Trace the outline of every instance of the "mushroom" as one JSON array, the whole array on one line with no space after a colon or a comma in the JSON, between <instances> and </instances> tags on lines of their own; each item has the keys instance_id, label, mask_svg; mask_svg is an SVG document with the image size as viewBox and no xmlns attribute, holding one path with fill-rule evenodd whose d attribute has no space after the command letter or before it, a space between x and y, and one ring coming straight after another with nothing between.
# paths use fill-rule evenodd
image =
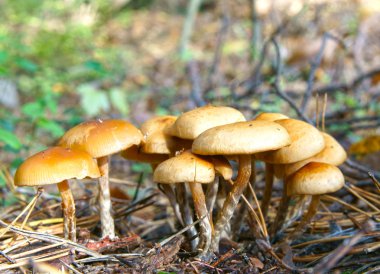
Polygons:
<instances>
[{"instance_id":1,"label":"mushroom","mask_svg":"<svg viewBox=\"0 0 380 274\"><path fill-rule=\"evenodd\" d=\"M246 120L243 114L239 111L231 107L207 105L206 106L200 107L184 113L179 116L173 125L167 128L166 131L169 135L188 140L193 140L199 136L204 131L217 126L238 122ZM213 183L208 185L206 194L206 198L209 209L211 212L218 190L218 182L216 179Z\"/></svg>"},{"instance_id":2,"label":"mushroom","mask_svg":"<svg viewBox=\"0 0 380 274\"><path fill-rule=\"evenodd\" d=\"M200 107L184 113L180 115L172 126L168 127L166 131L169 135L178 137L184 139L193 140L198 137L201 133L210 128L218 126L237 122L246 120L243 114L239 111L231 107L219 106L205 105L207 106Z\"/></svg>"},{"instance_id":3,"label":"mushroom","mask_svg":"<svg viewBox=\"0 0 380 274\"><path fill-rule=\"evenodd\" d=\"M129 122L121 120L99 120L85 122L73 127L64 134L59 142L59 146L78 149L88 152L92 157L97 159L98 165L101 175L99 179L99 195L100 213L102 237L109 236L112 240L115 236L114 222L111 213L111 204L109 186L109 156L126 149L134 145L139 145L143 138L141 132Z\"/></svg>"},{"instance_id":4,"label":"mushroom","mask_svg":"<svg viewBox=\"0 0 380 274\"><path fill-rule=\"evenodd\" d=\"M286 119L289 119L289 117L283 114L279 113L271 113L263 112L265 113L261 113L254 118L253 120L256 121L274 121Z\"/></svg>"},{"instance_id":5,"label":"mushroom","mask_svg":"<svg viewBox=\"0 0 380 274\"><path fill-rule=\"evenodd\" d=\"M70 240L76 241L75 203L68 182L69 179L82 179L88 177L97 179L100 175L99 170L93 158L85 152L78 150L59 147L53 147L36 154L25 160L19 167L16 172L14 179L15 186L41 186L51 184L57 184L60 193L62 198L62 208L64 220L64 237Z\"/></svg>"},{"instance_id":6,"label":"mushroom","mask_svg":"<svg viewBox=\"0 0 380 274\"><path fill-rule=\"evenodd\" d=\"M343 187L344 183L344 177L341 171L336 167L331 164L311 162L303 167L287 179L287 196L296 195L312 195L312 199L307 212L294 230L286 239L286 241L290 241L299 235L310 221L317 211L321 195L337 191Z\"/></svg>"},{"instance_id":7,"label":"mushroom","mask_svg":"<svg viewBox=\"0 0 380 274\"><path fill-rule=\"evenodd\" d=\"M256 159L272 164L287 164L297 162L308 158L318 153L323 149L325 145L323 136L318 129L306 122L294 119L281 119L274 122L285 128L289 134L291 139L291 143L290 145L274 151L265 152L256 154ZM290 199L289 198L284 190L283 193L279 208L273 225L271 231L272 236L280 228L285 220ZM267 211L271 195L271 184L268 184L264 193L262 204L262 209L265 213ZM273 184L273 180L268 182Z\"/></svg>"},{"instance_id":8,"label":"mushroom","mask_svg":"<svg viewBox=\"0 0 380 274\"><path fill-rule=\"evenodd\" d=\"M231 124L219 126L207 130L198 136L194 141L191 152L202 155L238 155L239 167L237 178L228 196L225 201L216 221L212 243L212 250L217 251L222 230L229 221L238 203L240 197L248 183L251 172L251 155L262 151L275 150L290 144L290 139L289 135L285 129L277 123L264 121L251 121L247 122L239 122Z\"/></svg>"},{"instance_id":9,"label":"mushroom","mask_svg":"<svg viewBox=\"0 0 380 274\"><path fill-rule=\"evenodd\" d=\"M347 154L342 146L338 143L336 139L327 133L321 132L324 138L325 146L323 150L315 155L311 157L294 163L288 164L280 164L274 165L274 173L276 177L281 178L288 177L304 166L310 162L320 162L330 164L336 166L341 165L347 158Z\"/></svg>"},{"instance_id":10,"label":"mushroom","mask_svg":"<svg viewBox=\"0 0 380 274\"><path fill-rule=\"evenodd\" d=\"M166 129L173 125L178 118L175 116L158 116L150 119L146 121L142 124L140 129L144 137L144 142L141 146L141 152L149 154L153 153L156 154L165 154L173 156L176 150L180 150L182 147L191 147L191 142L182 140L178 138L172 136L166 133Z\"/></svg>"},{"instance_id":11,"label":"mushroom","mask_svg":"<svg viewBox=\"0 0 380 274\"><path fill-rule=\"evenodd\" d=\"M206 206L205 196L202 188L202 184L207 184L213 182L215 178L215 170L219 170L225 176L225 179L230 179L232 175L232 169L227 160L222 161L221 158L214 162L211 157L198 156L188 151L184 151L178 155L165 161L158 165L154 173L154 181L165 184L176 184L185 182L189 185L193 198L194 206L198 219L204 216L206 216L200 223L200 238L199 249L202 250L201 254L206 254L208 251L211 243L212 227L208 210ZM214 166L215 162L218 166Z\"/></svg>"}]
</instances>

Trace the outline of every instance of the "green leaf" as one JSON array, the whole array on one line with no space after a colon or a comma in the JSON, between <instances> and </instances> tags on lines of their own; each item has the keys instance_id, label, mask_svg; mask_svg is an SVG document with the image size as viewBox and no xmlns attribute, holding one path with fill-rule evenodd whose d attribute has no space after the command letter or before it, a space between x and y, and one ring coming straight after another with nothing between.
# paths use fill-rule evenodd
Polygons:
<instances>
[{"instance_id":1,"label":"green leaf","mask_svg":"<svg viewBox=\"0 0 380 274\"><path fill-rule=\"evenodd\" d=\"M20 150L22 146L22 145L17 136L11 132L0 128L0 143L2 143L10 147L15 150Z\"/></svg>"},{"instance_id":2,"label":"green leaf","mask_svg":"<svg viewBox=\"0 0 380 274\"><path fill-rule=\"evenodd\" d=\"M36 101L36 102L27 103L22 106L21 110L23 114L33 119L36 119L44 115L44 108L40 101Z\"/></svg>"},{"instance_id":3,"label":"green leaf","mask_svg":"<svg viewBox=\"0 0 380 274\"><path fill-rule=\"evenodd\" d=\"M62 126L60 125L56 122L52 120L49 120L45 118L42 118L38 120L37 125L38 127L47 131L55 138L57 138L63 135L65 132Z\"/></svg>"},{"instance_id":4,"label":"green leaf","mask_svg":"<svg viewBox=\"0 0 380 274\"><path fill-rule=\"evenodd\" d=\"M29 60L25 59L21 58L23 59L19 59L16 63L17 63L19 67L28 72L32 73L36 71L37 71L38 67L37 65Z\"/></svg>"},{"instance_id":5,"label":"green leaf","mask_svg":"<svg viewBox=\"0 0 380 274\"><path fill-rule=\"evenodd\" d=\"M80 86L79 85L78 92L80 94L81 100L81 105L86 114L90 116L94 116L98 115L101 111L108 111L110 107L108 99L105 93L102 91L96 89L90 85L85 84Z\"/></svg>"},{"instance_id":6,"label":"green leaf","mask_svg":"<svg viewBox=\"0 0 380 274\"><path fill-rule=\"evenodd\" d=\"M113 107L114 107L124 115L127 115L129 112L129 107L127 99L127 94L125 91L118 89L115 88L115 89L110 90L109 96L110 94L110 100Z\"/></svg>"},{"instance_id":7,"label":"green leaf","mask_svg":"<svg viewBox=\"0 0 380 274\"><path fill-rule=\"evenodd\" d=\"M12 161L10 165L11 168L13 169L17 169L21 164L24 160L23 158L19 157L18 157Z\"/></svg>"}]
</instances>

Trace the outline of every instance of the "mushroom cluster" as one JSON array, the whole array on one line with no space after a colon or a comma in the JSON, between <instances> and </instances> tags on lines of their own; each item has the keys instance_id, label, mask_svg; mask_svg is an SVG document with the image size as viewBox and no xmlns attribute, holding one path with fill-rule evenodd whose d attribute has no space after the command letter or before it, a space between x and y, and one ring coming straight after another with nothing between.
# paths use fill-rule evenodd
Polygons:
<instances>
[{"instance_id":1,"label":"mushroom cluster","mask_svg":"<svg viewBox=\"0 0 380 274\"><path fill-rule=\"evenodd\" d=\"M265 188L261 202L263 216L267 215L271 199L273 182L275 177L283 180L283 193L271 231L273 236L280 230L286 218L291 195L311 195L312 199L309 209L297 227L286 240L290 240L299 234L315 214L321 195L339 190L344 185L344 178L337 166L343 163L347 156L340 144L330 135L305 122L291 118L279 113L262 113L255 118L247 121L241 112L230 107L208 105L183 113L179 117L171 116L155 117L145 122L139 129L124 120L101 120L85 122L69 130L58 142L58 146L39 153L26 160L16 172L15 185L39 185L57 183L61 192L64 216L64 235L75 241L75 205L66 180L74 178L79 179L86 177L99 178L99 199L102 236L115 237L115 232L108 183L108 164L110 155L120 152L125 159L150 163L154 172L153 180L168 198L179 225L192 227L188 230L193 250L197 250L201 255L206 255L209 251L218 252L221 235L233 216L242 195L254 173L255 160L265 162ZM230 185L225 182L233 183L228 193L224 195L222 205L217 207L216 198ZM76 167L78 173L68 172L68 166ZM233 161L237 162L237 171L235 179L233 168ZM198 226L191 226L195 217L200 220ZM53 163L53 158L60 154L63 158ZM73 156L76 152L80 156Z\"/></svg>"}]
</instances>

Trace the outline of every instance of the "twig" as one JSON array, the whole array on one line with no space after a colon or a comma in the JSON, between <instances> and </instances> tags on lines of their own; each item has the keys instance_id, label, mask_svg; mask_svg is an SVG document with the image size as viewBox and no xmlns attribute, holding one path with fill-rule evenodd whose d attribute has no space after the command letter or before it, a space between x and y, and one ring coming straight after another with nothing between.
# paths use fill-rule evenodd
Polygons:
<instances>
[{"instance_id":1,"label":"twig","mask_svg":"<svg viewBox=\"0 0 380 274\"><path fill-rule=\"evenodd\" d=\"M183 59L187 53L188 44L192 33L193 29L194 22L198 12L200 6L202 1L200 0L190 0L188 3L187 13L186 16L183 27L182 32L180 43L180 49L179 47L180 55Z\"/></svg>"},{"instance_id":2,"label":"twig","mask_svg":"<svg viewBox=\"0 0 380 274\"><path fill-rule=\"evenodd\" d=\"M251 16L251 42L250 40L251 47L250 58L251 56L251 61L255 61L257 57L258 53L258 49L260 46L260 37L261 23L257 15L256 2L258 1L254 0L249 0L250 4Z\"/></svg>"},{"instance_id":3,"label":"twig","mask_svg":"<svg viewBox=\"0 0 380 274\"><path fill-rule=\"evenodd\" d=\"M7 224L1 220L0 219L0 224L1 226L6 227L11 231L27 237L33 238L52 243L61 243L72 246L73 247L77 250L86 254L95 257L100 256L102 255L89 249L81 245L71 241L52 235L37 232L24 230Z\"/></svg>"},{"instance_id":4,"label":"twig","mask_svg":"<svg viewBox=\"0 0 380 274\"><path fill-rule=\"evenodd\" d=\"M356 235L349 239L344 240L344 242L337 248L323 259L320 263L315 266L313 274L314 273L319 274L325 273L336 265L336 263L352 249L354 245L358 243L362 238L365 234L371 232L374 228L375 224L370 220L369 220L364 224L363 228Z\"/></svg>"},{"instance_id":5,"label":"twig","mask_svg":"<svg viewBox=\"0 0 380 274\"><path fill-rule=\"evenodd\" d=\"M316 59L311 62L311 67L307 83L307 88L302 101L300 109L303 113L305 111L307 107L312 94L312 92L315 76L316 71L318 67L319 67L323 57L323 54L325 50L328 39L333 38L333 36L332 35L328 33L324 33L323 37L322 38L322 43L320 48L315 58Z\"/></svg>"},{"instance_id":6,"label":"twig","mask_svg":"<svg viewBox=\"0 0 380 274\"><path fill-rule=\"evenodd\" d=\"M379 67L362 74L358 76L352 81L348 83L337 83L331 84L317 88L313 90L313 93L325 93L339 91L347 91L351 90L355 88L365 80L374 76L380 73L380 69Z\"/></svg>"},{"instance_id":7,"label":"twig","mask_svg":"<svg viewBox=\"0 0 380 274\"><path fill-rule=\"evenodd\" d=\"M348 166L357 170L363 173L369 174L369 173L374 175L376 176L380 176L380 172L374 171L371 170L364 166L360 164L359 164L351 159L347 159L345 162Z\"/></svg>"},{"instance_id":8,"label":"twig","mask_svg":"<svg viewBox=\"0 0 380 274\"><path fill-rule=\"evenodd\" d=\"M326 94L325 92L323 101L322 114L322 123L321 121L322 126L321 129L322 127L322 132L325 132L325 120L327 105L327 92Z\"/></svg>"},{"instance_id":9,"label":"twig","mask_svg":"<svg viewBox=\"0 0 380 274\"><path fill-rule=\"evenodd\" d=\"M203 98L202 90L200 80L199 70L196 61L193 60L188 63L187 67L192 88L191 89L191 98L198 107L203 106L207 104L206 102Z\"/></svg>"},{"instance_id":10,"label":"twig","mask_svg":"<svg viewBox=\"0 0 380 274\"><path fill-rule=\"evenodd\" d=\"M368 172L368 174L371 179L377 188L380 193L380 183L376 178L372 172Z\"/></svg>"},{"instance_id":11,"label":"twig","mask_svg":"<svg viewBox=\"0 0 380 274\"><path fill-rule=\"evenodd\" d=\"M217 35L216 42L216 46L212 64L207 78L207 82L209 86L206 90L205 94L212 90L216 76L219 72L219 66L221 59L223 46L226 39L230 23L230 18L229 14L228 3L226 0L223 0L220 2L222 7L223 13L221 21L221 27Z\"/></svg>"},{"instance_id":12,"label":"twig","mask_svg":"<svg viewBox=\"0 0 380 274\"><path fill-rule=\"evenodd\" d=\"M30 208L34 205L36 201L40 196L42 192L39 187L39 189L37 193L36 193L34 198L31 201L23 210L12 222L13 223L9 224L4 230L3 228L1 232L0 233L0 237L2 237L9 229L10 231L10 227L15 224L20 217Z\"/></svg>"},{"instance_id":13,"label":"twig","mask_svg":"<svg viewBox=\"0 0 380 274\"><path fill-rule=\"evenodd\" d=\"M182 234L192 227L194 226L206 217L206 215L204 215L196 221L189 225L188 225L176 233L165 239L159 243L157 245L161 247L168 243L169 242L173 239ZM154 247L150 249L146 254L147 255L155 251L156 248Z\"/></svg>"},{"instance_id":14,"label":"twig","mask_svg":"<svg viewBox=\"0 0 380 274\"><path fill-rule=\"evenodd\" d=\"M271 41L275 49L276 55L276 73L275 78L272 84L271 85L276 93L278 94L278 96L285 100L296 112L298 116L308 123L313 124L313 123L303 112L289 96L284 92L282 90L280 87L280 82L279 84L281 73L281 68L282 70L281 63L281 55L279 46L275 38L272 38Z\"/></svg>"}]
</instances>

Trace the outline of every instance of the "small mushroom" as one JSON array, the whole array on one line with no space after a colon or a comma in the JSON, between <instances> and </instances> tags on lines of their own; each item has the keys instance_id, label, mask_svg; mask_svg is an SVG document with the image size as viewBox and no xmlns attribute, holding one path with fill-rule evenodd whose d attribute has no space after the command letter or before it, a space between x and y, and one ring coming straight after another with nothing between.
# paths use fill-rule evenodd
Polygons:
<instances>
[{"instance_id":1,"label":"small mushroom","mask_svg":"<svg viewBox=\"0 0 380 274\"><path fill-rule=\"evenodd\" d=\"M273 122L279 120L289 119L289 117L283 114L279 113L271 113L263 112L265 113L261 113L254 118L253 120L256 121L271 121Z\"/></svg>"},{"instance_id":2,"label":"small mushroom","mask_svg":"<svg viewBox=\"0 0 380 274\"><path fill-rule=\"evenodd\" d=\"M158 165L154 173L154 181L166 184L170 183L175 184L186 182L189 185L193 198L195 210L198 218L206 216L200 223L200 234L201 240L199 244L199 249L201 249L203 254L207 253L211 244L212 226L210 219L209 212L206 206L205 196L201 184L207 184L213 182L215 178L215 172L216 170L220 172L229 179L232 174L232 170L227 161L222 164L220 158L218 161L216 166L214 166L213 159L210 157L199 156L194 154L189 151L185 151L178 155L165 161Z\"/></svg>"},{"instance_id":3,"label":"small mushroom","mask_svg":"<svg viewBox=\"0 0 380 274\"><path fill-rule=\"evenodd\" d=\"M335 138L328 134L323 132L320 132L323 136L325 142L325 146L323 150L315 155L311 157L294 163L288 164L280 164L274 165L274 173L276 177L281 178L288 177L307 164L311 162L320 162L330 164L336 166L341 165L347 158L347 154L342 146L338 142Z\"/></svg>"},{"instance_id":4,"label":"small mushroom","mask_svg":"<svg viewBox=\"0 0 380 274\"><path fill-rule=\"evenodd\" d=\"M70 129L64 134L59 142L59 146L78 149L85 151L93 157L97 159L98 165L101 175L99 179L99 197L102 237L109 236L112 240L115 236L114 222L111 213L111 203L109 185L109 156L126 149L134 145L139 145L143 138L141 132L129 122L121 120L96 120L82 123Z\"/></svg>"},{"instance_id":5,"label":"small mushroom","mask_svg":"<svg viewBox=\"0 0 380 274\"><path fill-rule=\"evenodd\" d=\"M317 211L321 195L337 191L343 187L344 183L344 177L341 171L336 167L332 165L324 163L320 163L310 162L291 176L287 181L287 196L296 195L312 195L312 199L307 212L292 233L287 237L286 241L290 241L299 235L303 231L305 227L311 220Z\"/></svg>"},{"instance_id":6,"label":"small mushroom","mask_svg":"<svg viewBox=\"0 0 380 274\"><path fill-rule=\"evenodd\" d=\"M243 114L239 111L231 107L219 106L205 105L207 106L200 107L184 113L178 117L174 124L166 129L166 133L172 136L184 139L193 140L199 136L203 132L208 129L221 125L229 124L246 120Z\"/></svg>"},{"instance_id":7,"label":"small mushroom","mask_svg":"<svg viewBox=\"0 0 380 274\"><path fill-rule=\"evenodd\" d=\"M97 178L101 175L94 159L89 155L82 151L74 149L67 149L60 147L53 147L36 154L30 157L23 162L17 170L14 179L15 186L41 186L51 184L57 184L60 193L62 198L62 208L64 220L64 237L76 242L75 203L68 182L69 179Z\"/></svg>"}]
</instances>

